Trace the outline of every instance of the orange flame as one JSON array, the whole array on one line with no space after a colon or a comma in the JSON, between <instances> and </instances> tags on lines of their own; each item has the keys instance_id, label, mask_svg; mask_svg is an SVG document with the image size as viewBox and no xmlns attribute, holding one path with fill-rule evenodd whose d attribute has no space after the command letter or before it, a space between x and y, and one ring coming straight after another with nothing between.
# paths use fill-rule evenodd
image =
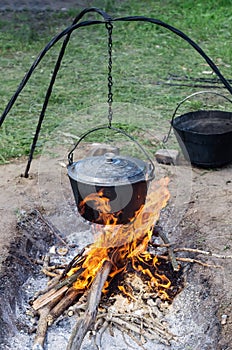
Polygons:
<instances>
[{"instance_id":1,"label":"orange flame","mask_svg":"<svg viewBox=\"0 0 232 350\"><path fill-rule=\"evenodd\" d=\"M137 211L133 221L125 225L116 225L117 221L117 217L112 217L110 210L109 200L103 196L103 193L93 194L84 199L85 203L89 200L96 202L96 208L102 212L106 220L106 225L96 225L97 229L95 236L95 241L85 253L85 259L68 271L67 276L71 276L81 268L84 270L76 281L73 286L80 291L84 291L88 289L97 273L106 260L111 261L113 267L109 276L111 280L118 274L127 271L129 264L132 266L133 270L139 273L145 277L150 288L157 291L161 298L169 299L166 290L170 288L171 282L165 275L159 274L158 266L159 264L158 258L147 252L148 244L151 238L154 226L160 216L160 212L166 205L169 199L170 195L168 188L169 178L163 178L151 184L149 190L145 204ZM125 294L129 294L122 285L118 288ZM110 282L108 280L103 288L106 292ZM129 296L133 298L130 291ZM112 219L114 223L112 226Z\"/></svg>"},{"instance_id":2,"label":"orange flame","mask_svg":"<svg viewBox=\"0 0 232 350\"><path fill-rule=\"evenodd\" d=\"M92 202L92 206L93 206L95 210L99 212L99 217L95 220L101 222L102 222L106 225L116 225L117 223L117 216L122 212L120 211L116 213L117 214L111 212L110 199L104 196L104 194L102 190L98 191L100 192L90 194L84 198L81 202L79 207L80 213L82 216L84 214L85 208L85 204L89 202Z\"/></svg>"}]
</instances>

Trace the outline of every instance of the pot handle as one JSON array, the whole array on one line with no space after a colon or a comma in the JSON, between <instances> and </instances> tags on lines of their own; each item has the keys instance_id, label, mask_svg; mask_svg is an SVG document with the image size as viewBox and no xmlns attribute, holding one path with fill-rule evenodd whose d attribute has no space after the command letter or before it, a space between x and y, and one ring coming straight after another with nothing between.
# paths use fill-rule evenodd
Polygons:
<instances>
[{"instance_id":1,"label":"pot handle","mask_svg":"<svg viewBox=\"0 0 232 350\"><path fill-rule=\"evenodd\" d=\"M130 135L123 130L118 128L115 128L111 126L107 125L108 126L101 126L90 130L81 135L80 139L78 141L71 150L68 155L69 166L70 165L73 163L73 153L83 139L90 134L96 131L105 129L109 129L122 134L127 137L139 147L141 151L145 154L146 158L149 160L150 164L150 175L149 179L153 179L154 177L155 170L155 166L152 160L147 152L141 145L138 141L137 141Z\"/></svg>"},{"instance_id":2,"label":"pot handle","mask_svg":"<svg viewBox=\"0 0 232 350\"><path fill-rule=\"evenodd\" d=\"M198 91L200 92L196 92L188 96L178 103L176 108L175 109L173 114L172 117L170 124L170 128L168 133L167 136L164 137L163 142L164 143L166 143L168 141L171 131L173 123L174 117L175 117L177 112L179 108L184 102L192 97L193 97L200 94L209 93L216 95L217 95L224 98L228 101L232 103L232 100L225 96L219 93L212 91Z\"/></svg>"}]
</instances>

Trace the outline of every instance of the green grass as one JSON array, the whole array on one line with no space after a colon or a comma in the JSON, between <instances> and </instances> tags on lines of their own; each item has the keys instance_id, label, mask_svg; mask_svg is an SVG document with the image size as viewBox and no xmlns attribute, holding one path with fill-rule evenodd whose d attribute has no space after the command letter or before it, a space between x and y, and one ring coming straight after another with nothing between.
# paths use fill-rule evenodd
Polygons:
<instances>
[{"instance_id":1,"label":"green grass","mask_svg":"<svg viewBox=\"0 0 232 350\"><path fill-rule=\"evenodd\" d=\"M150 148L152 147L151 136L145 136L144 132L139 133L140 127L146 130L155 138L168 132L169 121L177 103L193 92L202 90L201 86L172 86L164 84L172 74L181 78L190 77L188 83L193 83L191 78L212 78L216 76L210 73L211 69L195 50L182 39L164 28L149 23L131 22L116 22L113 28L113 99L115 108L113 121L128 130ZM95 126L107 123L107 58L107 32L104 25L97 25L78 29L73 33L59 72L45 117L36 152L39 153L47 140L60 130L78 134ZM99 1L95 4L106 10L114 17L141 15L159 19L181 30L199 44L218 66L224 76L229 79L231 75L232 53L231 49L232 1L226 0L192 1L188 0L128 1ZM0 95L2 112L25 74L39 53L52 37L71 24L73 19L80 9L65 12L55 13L50 12L44 13L8 13L0 16L0 72L1 76ZM7 117L0 131L0 162L4 163L13 157L18 157L28 154L49 81L62 41L59 41L46 55L38 66ZM196 100L186 102L179 112L214 102L222 108L230 108L224 100L201 96ZM97 15L87 15L85 19L93 18L102 19ZM228 95L225 89L216 90Z\"/></svg>"}]
</instances>

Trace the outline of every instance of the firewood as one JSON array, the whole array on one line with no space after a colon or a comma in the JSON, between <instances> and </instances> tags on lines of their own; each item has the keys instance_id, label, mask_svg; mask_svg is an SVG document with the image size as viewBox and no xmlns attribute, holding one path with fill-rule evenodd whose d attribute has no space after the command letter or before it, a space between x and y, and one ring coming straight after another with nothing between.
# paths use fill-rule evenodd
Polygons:
<instances>
[{"instance_id":1,"label":"firewood","mask_svg":"<svg viewBox=\"0 0 232 350\"><path fill-rule=\"evenodd\" d=\"M66 291L67 291L69 287L67 286L63 286L63 287L57 290L54 288L52 289L48 292L37 299L33 302L32 306L34 310L38 310L43 307L47 304L55 299L60 296L63 296Z\"/></svg>"},{"instance_id":2,"label":"firewood","mask_svg":"<svg viewBox=\"0 0 232 350\"><path fill-rule=\"evenodd\" d=\"M75 302L75 300L80 292L77 290L73 288L70 288L67 292L62 298L50 311L47 317L49 327L64 311Z\"/></svg>"},{"instance_id":3,"label":"firewood","mask_svg":"<svg viewBox=\"0 0 232 350\"><path fill-rule=\"evenodd\" d=\"M109 326L109 322L108 321L104 321L104 319L103 318L103 322L101 326L99 327L99 320L95 325L95 329L99 331L97 332L95 333L94 338L94 344L96 348L97 349L101 349L102 345L101 342L102 344L102 337L104 333ZM97 344L97 335L98 337L98 341L99 347ZM102 323L102 318L101 321ZM99 330L97 329L99 328Z\"/></svg>"},{"instance_id":4,"label":"firewood","mask_svg":"<svg viewBox=\"0 0 232 350\"><path fill-rule=\"evenodd\" d=\"M44 306L46 307L40 309L39 312L39 317L40 315L39 321L37 326L36 335L35 340L34 338L33 350L42 349L44 348L44 343L47 332L48 325L47 320L47 316L50 310L51 309L47 306Z\"/></svg>"},{"instance_id":5,"label":"firewood","mask_svg":"<svg viewBox=\"0 0 232 350\"><path fill-rule=\"evenodd\" d=\"M88 290L78 290L73 287L73 283L77 280L85 269L83 266L89 251L91 251L91 244L81 250L68 265L62 266L63 270L62 274L53 279L50 285L42 293L42 295L33 302L33 308L37 311L40 316L33 349L43 349L44 342L46 335L48 326L52 324L71 304L73 307L71 314L78 313L78 320L73 330L67 346L67 350L76 350L80 349L86 333L90 330L94 330L93 335L95 344L97 344L97 338L101 342L102 336L106 329L118 328L124 334L130 336L138 344L142 345L146 340L158 340L168 345L175 336L168 331L167 326L163 325L155 315L153 310L149 306L145 315L127 314L114 314L106 312L102 313L100 309L97 317L97 312L101 296L102 290L114 263L112 258L112 262L106 261L98 271L90 287L88 285ZM206 255L205 256L231 260L232 256L221 255L197 249L187 248L174 248L172 242L171 244L162 228L158 227L158 235L165 244L152 244L155 246L166 247L170 256L164 256L158 255L158 257L171 261L174 271L179 270L179 266L178 261L185 262L196 263L206 267L211 267L218 268L222 266L208 264L200 260L184 257L176 257L174 253L181 252L187 252ZM127 257L129 259L143 253L144 249L144 242L138 241L137 245ZM43 268L45 273L52 275L61 267L49 267L49 255L44 260ZM73 268L75 272L71 276L67 273ZM48 223L45 222L50 230L54 228ZM43 217L39 217L44 221L46 221ZM74 304L78 296L78 302ZM88 292L88 300L86 297Z\"/></svg>"},{"instance_id":6,"label":"firewood","mask_svg":"<svg viewBox=\"0 0 232 350\"><path fill-rule=\"evenodd\" d=\"M55 276L57 277L52 278L48 283L47 287L43 290L37 291L34 296L34 300L35 299L39 298L39 296L43 295L48 292L52 289L53 289L55 285L59 282L60 278L60 276Z\"/></svg>"},{"instance_id":7,"label":"firewood","mask_svg":"<svg viewBox=\"0 0 232 350\"><path fill-rule=\"evenodd\" d=\"M34 338L33 350L43 349L44 347L44 342L46 337L48 325L48 321L47 318L51 309L52 309L54 305L55 305L59 302L62 297L62 295L59 295L50 302L50 303L43 307L38 310L39 316L40 316L37 327L35 339Z\"/></svg>"},{"instance_id":8,"label":"firewood","mask_svg":"<svg viewBox=\"0 0 232 350\"><path fill-rule=\"evenodd\" d=\"M69 316L73 316L74 314L78 314L82 311L85 311L87 307L87 290L78 300L78 302L77 302L68 308L68 314Z\"/></svg>"},{"instance_id":9,"label":"firewood","mask_svg":"<svg viewBox=\"0 0 232 350\"><path fill-rule=\"evenodd\" d=\"M49 271L48 269L42 268L42 270L41 270L43 274L49 277L55 278L54 277L60 276L60 274L55 272Z\"/></svg>"},{"instance_id":10,"label":"firewood","mask_svg":"<svg viewBox=\"0 0 232 350\"><path fill-rule=\"evenodd\" d=\"M78 271L69 277L65 278L65 279L60 281L60 278L58 279L56 284L54 284L52 289L48 289L50 290L44 294L34 301L32 305L35 310L37 310L42 307L49 303L52 299L58 297L56 296L62 295L69 289L78 277L84 270L85 269L81 268Z\"/></svg>"},{"instance_id":11,"label":"firewood","mask_svg":"<svg viewBox=\"0 0 232 350\"><path fill-rule=\"evenodd\" d=\"M83 316L76 324L72 332L72 334L69 340L68 345L66 350L77 350L81 348L81 345L87 332L88 332L95 321L98 307L100 300L103 287L107 279L112 267L112 263L110 261L106 261L98 272L95 278L89 291L87 308Z\"/></svg>"},{"instance_id":12,"label":"firewood","mask_svg":"<svg viewBox=\"0 0 232 350\"><path fill-rule=\"evenodd\" d=\"M146 338L150 340L158 340L167 345L170 345L170 340L175 338L175 336L163 328L159 327L150 325L149 329L144 330L144 328L139 325L137 325L134 323L126 321L121 318L117 317L111 317L110 321L118 328L122 331L130 331L138 335L142 335Z\"/></svg>"},{"instance_id":13,"label":"firewood","mask_svg":"<svg viewBox=\"0 0 232 350\"><path fill-rule=\"evenodd\" d=\"M133 336L132 332L128 331L127 331L123 333L122 334L122 335L124 342L129 350L131 347L131 345L128 340L127 340L125 335L127 334L138 346L140 348L143 350L146 350L143 345L143 344L147 342L144 339L142 333L140 336L140 340L135 336Z\"/></svg>"}]
</instances>

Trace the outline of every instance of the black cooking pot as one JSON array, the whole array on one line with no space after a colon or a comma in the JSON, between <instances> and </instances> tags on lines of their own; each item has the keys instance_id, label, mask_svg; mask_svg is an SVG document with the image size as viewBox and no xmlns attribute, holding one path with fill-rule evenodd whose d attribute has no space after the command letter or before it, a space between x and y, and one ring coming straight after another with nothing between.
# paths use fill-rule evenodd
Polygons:
<instances>
[{"instance_id":1,"label":"black cooking pot","mask_svg":"<svg viewBox=\"0 0 232 350\"><path fill-rule=\"evenodd\" d=\"M174 112L171 123L176 137L186 159L189 159L191 163L197 166L205 168L213 168L220 167L229 163L232 162L232 113L218 110L201 110L184 114L174 118L178 109L183 102L195 95L205 93L212 93L220 96L232 103L232 101L223 95L215 92L207 91L200 91L189 96L179 103Z\"/></svg>"},{"instance_id":2,"label":"black cooking pot","mask_svg":"<svg viewBox=\"0 0 232 350\"><path fill-rule=\"evenodd\" d=\"M106 218L110 219L107 224L116 223L112 217L117 218L117 224L126 224L134 218L135 214L145 202L148 188L150 182L154 177L154 167L153 163L143 148L138 143L122 130L113 128L112 130L122 133L127 136L137 144L143 151L149 159L149 163L143 161L137 158L120 155L116 155L112 153L106 153L100 156L88 157L73 163L73 152L79 143L85 136L94 131L109 127L102 127L92 130L83 135L74 148L69 154L68 174L76 203L79 212L87 221L94 222L101 224L106 224ZM107 199L107 205L100 207L99 203L103 197Z\"/></svg>"}]
</instances>

